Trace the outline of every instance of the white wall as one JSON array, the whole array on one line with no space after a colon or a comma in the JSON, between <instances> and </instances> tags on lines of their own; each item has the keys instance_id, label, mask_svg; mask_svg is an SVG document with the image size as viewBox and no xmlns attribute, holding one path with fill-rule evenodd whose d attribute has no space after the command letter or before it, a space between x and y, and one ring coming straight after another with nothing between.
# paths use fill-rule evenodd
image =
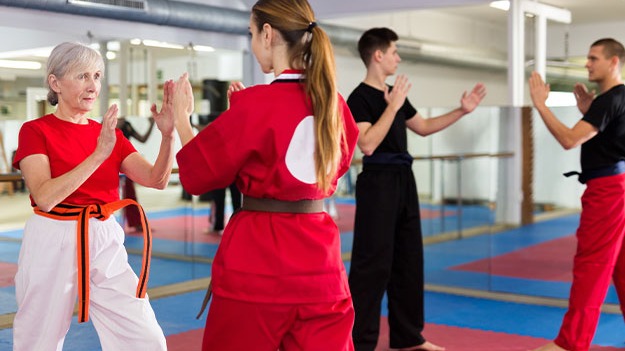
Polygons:
<instances>
[{"instance_id":1,"label":"white wall","mask_svg":"<svg viewBox=\"0 0 625 351\"><path fill-rule=\"evenodd\" d=\"M66 40L87 40L85 27L95 35L94 41L107 39L141 37L185 44L189 42L214 46L226 50L224 55L208 55L196 59L198 79L213 78L224 80L238 80L243 75L241 49L247 48L247 38L175 28L108 20L100 20L60 14L51 16L47 13L13 8L1 8L0 21L4 35L3 50L25 49L25 36L39 40L40 46L52 46ZM337 19L327 22L364 29L375 26L388 26L396 30L401 36L423 41L501 54L507 50L507 29L504 24L476 21L469 18L430 11L410 11L403 13ZM470 89L478 81L486 84L488 93L483 106L506 106L508 92L506 72L448 66L403 60L398 73L406 74L413 85L409 95L411 102L426 117L440 114L458 106L462 92ZM444 132L427 138L412 135L409 142L410 152L414 155L436 155L452 153L496 152L499 120L495 116L497 109L486 108L482 114L469 116ZM580 187L575 181L562 179L559 173L577 167L577 161L573 152L564 153L547 133L540 120L533 126L536 134L536 185L534 196L537 201L554 203L569 207L577 207ZM613 36L622 40L617 34L625 32L624 23L605 23L579 26L549 25L548 51L550 56L562 57L564 52L564 33L569 32L569 55L584 55L590 43L601 36ZM464 162L463 193L464 197L482 197L490 199L494 196L491 181L496 181L492 163ZM339 90L346 97L364 77L365 69L359 58L339 48L336 56ZM433 169L422 163L414 163L420 190L437 197L439 172L453 173L455 165L448 165L446 170L437 166ZM162 70L164 79L175 78L188 68L189 56L158 60L157 67ZM159 141L155 130L154 135L144 144L136 144L137 148L149 160L154 160ZM449 184L445 184L446 194L456 191L456 179L450 177ZM116 67L114 62L109 68L113 85L117 81ZM30 29L33 22L54 30L40 31ZM148 122L138 118L130 121L139 129ZM468 175L475 177L479 182L472 181ZM393 77L387 82L393 85Z\"/></svg>"}]
</instances>

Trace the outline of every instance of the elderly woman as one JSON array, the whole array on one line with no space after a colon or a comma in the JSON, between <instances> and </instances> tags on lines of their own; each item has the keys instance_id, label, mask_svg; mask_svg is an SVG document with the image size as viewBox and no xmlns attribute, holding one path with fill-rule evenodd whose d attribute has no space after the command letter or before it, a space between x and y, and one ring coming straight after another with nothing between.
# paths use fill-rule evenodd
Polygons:
<instances>
[{"instance_id":1,"label":"elderly woman","mask_svg":"<svg viewBox=\"0 0 625 351\"><path fill-rule=\"evenodd\" d=\"M34 213L26 223L15 280L18 310L14 320L14 350L61 350L70 324L77 295L80 322L88 320L90 311L95 329L98 333L103 350L166 350L166 341L145 293L149 269L150 237L149 227L144 226L145 251L140 280L128 264L128 258L123 245L124 231L111 213L127 205L139 206L132 200L119 200L118 186L120 172L141 185L161 189L167 185L173 160L174 124L170 98L174 88L171 81L165 82L163 104L159 112L154 104L150 110L162 137L159 154L153 166L139 154L116 126L118 109L114 104L105 112L101 124L87 117L100 93L104 64L98 52L82 44L66 42L55 47L47 62L48 101L57 107L55 112L25 123L21 128L14 166L20 169L30 193Z\"/></svg>"}]
</instances>

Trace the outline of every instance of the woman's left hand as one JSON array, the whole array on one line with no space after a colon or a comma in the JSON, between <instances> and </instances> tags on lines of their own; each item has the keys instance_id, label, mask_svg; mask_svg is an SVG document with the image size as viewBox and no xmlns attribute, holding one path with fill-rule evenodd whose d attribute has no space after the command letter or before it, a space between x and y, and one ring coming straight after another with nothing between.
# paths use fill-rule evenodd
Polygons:
<instances>
[{"instance_id":1,"label":"woman's left hand","mask_svg":"<svg viewBox=\"0 0 625 351\"><path fill-rule=\"evenodd\" d=\"M163 103L159 112L155 103L151 107L152 118L156 124L159 130L163 136L173 136L174 132L174 125L173 94L173 90L174 84L172 80L169 80L164 83L163 94Z\"/></svg>"}]
</instances>

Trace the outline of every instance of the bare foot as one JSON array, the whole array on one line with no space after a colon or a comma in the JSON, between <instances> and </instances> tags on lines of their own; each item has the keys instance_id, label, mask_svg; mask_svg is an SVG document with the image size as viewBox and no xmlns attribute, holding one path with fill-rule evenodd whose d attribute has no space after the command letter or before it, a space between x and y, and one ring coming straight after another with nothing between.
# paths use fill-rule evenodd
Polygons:
<instances>
[{"instance_id":1,"label":"bare foot","mask_svg":"<svg viewBox=\"0 0 625 351\"><path fill-rule=\"evenodd\" d=\"M421 351L419 350L428 351L445 351L445 348L431 343L427 341L423 343L423 344L408 348L399 349L399 351Z\"/></svg>"},{"instance_id":2,"label":"bare foot","mask_svg":"<svg viewBox=\"0 0 625 351\"><path fill-rule=\"evenodd\" d=\"M553 342L546 344L538 348L533 350L534 351L566 351L566 350L560 347Z\"/></svg>"}]
</instances>

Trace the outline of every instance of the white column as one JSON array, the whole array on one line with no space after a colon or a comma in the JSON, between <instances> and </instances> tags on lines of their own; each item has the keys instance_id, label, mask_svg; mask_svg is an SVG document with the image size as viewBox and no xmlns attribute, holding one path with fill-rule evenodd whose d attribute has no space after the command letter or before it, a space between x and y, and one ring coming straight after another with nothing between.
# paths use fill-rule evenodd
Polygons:
<instances>
[{"instance_id":1,"label":"white column","mask_svg":"<svg viewBox=\"0 0 625 351\"><path fill-rule=\"evenodd\" d=\"M546 70L547 44L546 40L547 36L547 17L541 14L535 16L535 61L534 70L540 74L544 79L546 76Z\"/></svg>"},{"instance_id":2,"label":"white column","mask_svg":"<svg viewBox=\"0 0 625 351\"><path fill-rule=\"evenodd\" d=\"M144 50L146 50L147 72L147 94L148 104L150 105L157 102L158 96L158 84L157 69L156 60L152 49L146 47ZM156 105L160 106L159 104Z\"/></svg>"},{"instance_id":3,"label":"white column","mask_svg":"<svg viewBox=\"0 0 625 351\"><path fill-rule=\"evenodd\" d=\"M127 104L128 98L128 73L127 75L128 68L129 54L128 56L129 42L127 41L123 41L120 43L119 60L119 116L128 116L128 108Z\"/></svg>"},{"instance_id":4,"label":"white column","mask_svg":"<svg viewBox=\"0 0 625 351\"><path fill-rule=\"evenodd\" d=\"M100 41L99 43L100 53L102 57L104 64L104 73L101 80L101 89L99 97L99 115L104 116L109 106L109 93L110 89L109 84L109 61L106 55L108 50L106 41Z\"/></svg>"},{"instance_id":5,"label":"white column","mask_svg":"<svg viewBox=\"0 0 625 351\"><path fill-rule=\"evenodd\" d=\"M514 152L514 157L507 159L503 159L499 161L497 200L496 221L515 225L519 225L521 221L522 183L522 151L521 128L521 108L524 103L525 75L525 28L523 6L524 0L511 0L508 15L508 56L509 68L508 73L509 107L501 111L499 149L505 152Z\"/></svg>"}]
</instances>

